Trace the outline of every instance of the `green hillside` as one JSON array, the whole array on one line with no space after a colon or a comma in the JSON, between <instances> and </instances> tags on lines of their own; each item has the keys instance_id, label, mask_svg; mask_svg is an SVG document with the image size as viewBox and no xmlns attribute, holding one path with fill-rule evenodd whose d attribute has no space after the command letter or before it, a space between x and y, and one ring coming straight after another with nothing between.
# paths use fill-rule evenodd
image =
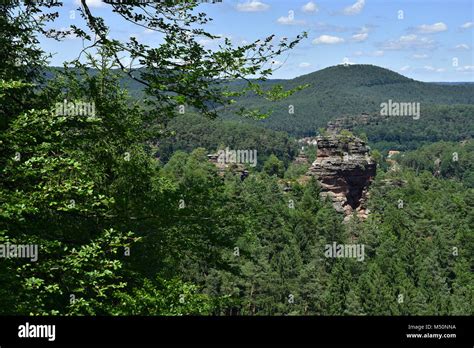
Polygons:
<instances>
[{"instance_id":1,"label":"green hillside","mask_svg":"<svg viewBox=\"0 0 474 348\"><path fill-rule=\"evenodd\" d=\"M298 152L298 144L284 132L276 132L272 130L232 121L220 120L212 120L193 114L188 115L180 115L169 122L168 127L173 136L165 137L159 140L158 152L157 155L163 163L166 163L176 151L180 150L190 153L195 149L200 147L212 152L227 147L234 149L256 149L258 153L258 168L273 154L283 161L286 167Z\"/></svg>"},{"instance_id":2,"label":"green hillside","mask_svg":"<svg viewBox=\"0 0 474 348\"><path fill-rule=\"evenodd\" d=\"M324 127L329 120L346 115L356 115L362 113L380 113L380 103L390 100L401 102L419 102L423 119L423 110L427 111L426 115L432 113L433 105L474 104L474 85L470 84L456 85L444 85L420 82L405 77L387 69L371 65L338 65L292 79L278 82L286 89L290 89L300 85L308 84L311 86L296 93L283 101L275 102L262 102L262 98L254 97L249 97L239 100L236 106L243 106L255 108L259 107L265 110L273 110L272 116L262 121L249 121L261 123L265 126L278 131L286 131L295 136L306 136L315 134L318 128ZM225 117L236 117L233 113L236 109L229 109L224 112ZM288 113L290 104L294 106L294 114Z\"/></svg>"},{"instance_id":3,"label":"green hillside","mask_svg":"<svg viewBox=\"0 0 474 348\"><path fill-rule=\"evenodd\" d=\"M461 114L474 115L468 105L474 103L474 84L466 83L456 84L427 83L414 80L387 69L371 65L337 65L289 80L268 80L260 83L263 89L267 89L276 84L282 85L286 91L303 85L308 87L278 102L271 102L255 95L247 95L240 97L234 107L228 107L220 111L223 117L242 121L242 117L234 113L239 107L258 108L264 111L272 110L272 115L263 121L246 120L274 130L287 132L294 136L303 136L314 135L320 127L325 127L328 121L340 117L358 115L362 113L379 114L380 104L389 100L400 102L420 102L421 118L430 119L430 125L446 131L446 122L436 122L437 118L451 115L449 108L442 108L442 115L438 115L438 105L462 104L464 109L454 108L452 115L457 118ZM126 88L131 96L139 100L144 98L143 86L117 70L114 72L121 75L121 86ZM232 90L241 90L246 82L237 80L225 85ZM454 131L463 138L466 132L466 120L461 120L464 126ZM50 78L63 68L49 68L45 75ZM289 105L294 106L294 114L289 113ZM419 122L421 128L426 128L426 124ZM95 74L94 70L90 69L91 76ZM441 138L435 140L450 140ZM139 71L134 73L139 76Z\"/></svg>"},{"instance_id":4,"label":"green hillside","mask_svg":"<svg viewBox=\"0 0 474 348\"><path fill-rule=\"evenodd\" d=\"M267 101L261 97L248 94L239 98L235 106L221 109L220 113L223 119L237 121L242 125L247 123L251 127L258 126L258 130L265 128L276 131L287 132L290 136L299 137L315 135L320 127L326 127L328 121L343 117L356 116L367 113L377 117L380 113L380 104L389 100L400 102L420 103L420 119L414 120L410 117L390 117L375 123L355 125L352 130L359 134L365 133L373 147L383 151L390 149L403 150L413 150L422 145L440 141L459 141L471 138L474 133L474 84L465 83L455 84L426 83L413 80L387 69L371 65L337 65L289 80L268 80L260 83L265 91L276 84L282 85L286 91L304 85L308 87L278 102ZM184 122L198 125L202 129L196 133L201 134L200 139L213 139L212 141L202 140L196 142L188 139L196 139L196 135L186 136L186 129L197 130L188 124L182 125L183 117L169 128L177 133L176 138L164 140L162 158L166 160L170 155L169 151L174 151L179 149L189 151L196 146L216 148L215 142L226 134L224 124L220 123L212 126L214 135L206 135L204 129L209 128L206 120L200 119L194 120L188 117ZM121 75L120 84L134 98L140 101L145 98L142 85L115 69L114 73ZM235 111L243 106L264 111L272 110L271 116L263 120L242 119ZM227 83L227 88L237 91L243 88L245 83L242 79ZM47 78L52 78L61 68L50 68L47 73ZM294 106L294 114L289 113L289 106ZM187 139L188 145L178 139ZM91 69L89 74L94 75L95 71ZM217 133L223 133L218 138Z\"/></svg>"}]
</instances>

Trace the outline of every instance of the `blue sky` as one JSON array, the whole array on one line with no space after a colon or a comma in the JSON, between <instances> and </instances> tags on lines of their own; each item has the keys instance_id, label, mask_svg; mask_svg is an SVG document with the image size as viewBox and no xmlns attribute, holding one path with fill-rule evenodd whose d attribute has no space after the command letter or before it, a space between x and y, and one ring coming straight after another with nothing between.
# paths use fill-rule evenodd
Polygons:
<instances>
[{"instance_id":1,"label":"blue sky","mask_svg":"<svg viewBox=\"0 0 474 348\"><path fill-rule=\"evenodd\" d=\"M275 60L276 71L273 78L291 78L345 62L359 64L372 64L384 67L421 81L474 81L474 25L472 0L303 0L223 0L222 3L199 5L198 10L206 13L214 20L206 26L208 32L228 37L237 45L275 34L277 38L286 37L291 38L306 30L309 37L289 53ZM110 36L126 40L130 35L151 45L157 45L160 41L160 35L123 21L111 12L108 6L97 0L88 0L93 14L104 18L111 28ZM69 38L59 43L42 37L41 44L45 51L55 53L50 65L61 65L63 61L73 59L82 48L83 42L76 38ZM84 23L77 10L77 0L66 0L54 27L65 28L72 24L84 27ZM201 40L207 48L216 48L219 41Z\"/></svg>"}]
</instances>

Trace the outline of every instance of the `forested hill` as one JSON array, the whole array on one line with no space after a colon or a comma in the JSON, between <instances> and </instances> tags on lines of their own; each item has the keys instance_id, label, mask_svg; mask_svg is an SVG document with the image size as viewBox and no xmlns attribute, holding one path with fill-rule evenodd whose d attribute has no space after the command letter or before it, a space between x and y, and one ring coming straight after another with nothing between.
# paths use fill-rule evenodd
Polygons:
<instances>
[{"instance_id":1,"label":"forested hill","mask_svg":"<svg viewBox=\"0 0 474 348\"><path fill-rule=\"evenodd\" d=\"M471 137L474 132L474 84L451 84L427 83L413 80L387 69L371 65L337 65L289 80L268 80L262 83L263 89L268 90L273 84L280 84L286 90L305 85L309 86L280 101L274 102L265 101L261 96L247 95L238 99L235 106L221 110L221 117L266 127L273 130L286 132L294 137L311 136L316 134L319 128L327 126L327 121L346 116L356 116L362 113L380 114L380 104L389 100L396 102L420 103L420 119L415 121L408 117L395 117L376 124L362 125L356 129L358 133L365 132L372 143L378 143L380 149L385 150L389 148L403 150L414 149L423 144L441 141L460 141ZM243 106L264 111L272 110L271 116L263 120L245 120L235 114L236 110ZM130 95L139 100L143 98L143 86L137 82L124 75L121 80L121 85L129 91ZM243 86L244 81L237 80L229 83L228 88L238 90ZM49 77L62 68L53 68L47 73ZM294 110L293 114L289 113L290 105ZM96 73L91 69L91 75Z\"/></svg>"},{"instance_id":2,"label":"forested hill","mask_svg":"<svg viewBox=\"0 0 474 348\"><path fill-rule=\"evenodd\" d=\"M330 93L334 93L333 97L355 96L359 101L358 106L363 106L365 101L369 101L375 104L375 110L380 112L380 103L390 99L403 102L416 102L434 104L474 104L474 85L441 85L417 81L409 78L387 69L371 65L338 65L298 77L288 82L288 88L303 84L310 84L311 87L298 93L298 97L305 97L309 99L315 97L319 98Z\"/></svg>"},{"instance_id":3,"label":"forested hill","mask_svg":"<svg viewBox=\"0 0 474 348\"><path fill-rule=\"evenodd\" d=\"M313 135L319 127L324 127L328 120L347 115L356 115L363 112L372 113L380 113L380 104L391 99L398 102L419 102L423 119L423 110L432 109L432 105L474 104L474 84L450 85L445 85L422 82L407 78L390 70L371 65L338 65L295 78L291 80L279 81L287 90L300 85L310 84L308 88L298 92L286 99L278 102L262 102L261 98L248 97L239 101L236 106L258 107L273 110L272 116L260 122L273 130L286 131L295 136L302 136ZM294 114L289 113L289 105L294 105ZM232 110L228 110L225 117L232 117Z\"/></svg>"},{"instance_id":4,"label":"forested hill","mask_svg":"<svg viewBox=\"0 0 474 348\"><path fill-rule=\"evenodd\" d=\"M330 111L331 115L355 111L368 112L380 110L380 103L389 99L407 102L417 102L429 104L474 104L474 83L429 83L413 80L388 69L372 65L336 65L289 80L271 79L261 83L265 87L280 83L285 89L289 89L308 84L308 88L298 92L279 103L271 103L267 106L274 105L276 115L281 112L279 106L284 106L283 109L287 115L288 105L291 104L295 106L295 117L305 117L310 118L321 111L322 116ZM122 79L122 85L128 89L131 95L138 97L142 95L143 86L139 83L124 75ZM249 105L260 106L262 102L261 98L248 96L239 101ZM62 69L58 67L50 67L45 75L49 78ZM241 88L245 81L234 81L229 83L230 87ZM92 75L96 74L94 69L88 69ZM342 101L349 104L338 103Z\"/></svg>"}]
</instances>

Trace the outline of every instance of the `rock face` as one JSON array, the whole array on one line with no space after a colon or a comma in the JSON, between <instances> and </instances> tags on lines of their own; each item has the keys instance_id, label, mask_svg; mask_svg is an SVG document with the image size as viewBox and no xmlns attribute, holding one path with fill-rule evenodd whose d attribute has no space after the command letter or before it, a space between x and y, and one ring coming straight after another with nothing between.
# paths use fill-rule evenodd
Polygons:
<instances>
[{"instance_id":1,"label":"rock face","mask_svg":"<svg viewBox=\"0 0 474 348\"><path fill-rule=\"evenodd\" d=\"M301 165L304 164L308 164L309 162L308 156L307 156L302 150L294 160L293 163Z\"/></svg>"},{"instance_id":2,"label":"rock face","mask_svg":"<svg viewBox=\"0 0 474 348\"><path fill-rule=\"evenodd\" d=\"M208 157L208 161L212 163L216 166L218 170L218 174L223 177L224 176L226 171L230 171L235 174L239 174L242 181L243 180L247 177L248 177L249 173L242 164L236 163L223 163L218 160L220 155L216 154L208 154L207 157Z\"/></svg>"},{"instance_id":3,"label":"rock face","mask_svg":"<svg viewBox=\"0 0 474 348\"><path fill-rule=\"evenodd\" d=\"M345 214L346 222L355 211L360 218L365 219L368 213L365 206L368 187L375 176L376 172L376 164L369 154L370 148L360 139L355 137L333 134L326 136L320 136L316 138L318 150L316 159L312 164L307 174L310 176L316 176L321 186L321 196L330 198L336 210Z\"/></svg>"}]
</instances>

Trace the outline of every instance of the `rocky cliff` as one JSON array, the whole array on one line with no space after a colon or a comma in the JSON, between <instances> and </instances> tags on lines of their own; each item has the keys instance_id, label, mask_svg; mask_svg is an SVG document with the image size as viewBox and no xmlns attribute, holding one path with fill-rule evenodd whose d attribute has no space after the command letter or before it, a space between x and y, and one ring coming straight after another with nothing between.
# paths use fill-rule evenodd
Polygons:
<instances>
[{"instance_id":1,"label":"rocky cliff","mask_svg":"<svg viewBox=\"0 0 474 348\"><path fill-rule=\"evenodd\" d=\"M360 139L349 135L331 134L329 135L316 137L318 150L316 159L312 164L307 174L310 176L316 176L321 185L321 195L331 199L336 210L342 212L346 215L346 221L355 211L361 219L366 218L368 213L365 206L368 188L376 173L376 164L369 154L370 148Z\"/></svg>"},{"instance_id":2,"label":"rocky cliff","mask_svg":"<svg viewBox=\"0 0 474 348\"><path fill-rule=\"evenodd\" d=\"M218 170L218 174L223 178L227 170L235 174L241 175L240 176L241 180L244 180L249 174L249 172L242 164L238 163L226 163L222 161L219 161L219 154L215 153L217 154L209 154L207 155L208 159L208 161L214 164Z\"/></svg>"}]
</instances>

